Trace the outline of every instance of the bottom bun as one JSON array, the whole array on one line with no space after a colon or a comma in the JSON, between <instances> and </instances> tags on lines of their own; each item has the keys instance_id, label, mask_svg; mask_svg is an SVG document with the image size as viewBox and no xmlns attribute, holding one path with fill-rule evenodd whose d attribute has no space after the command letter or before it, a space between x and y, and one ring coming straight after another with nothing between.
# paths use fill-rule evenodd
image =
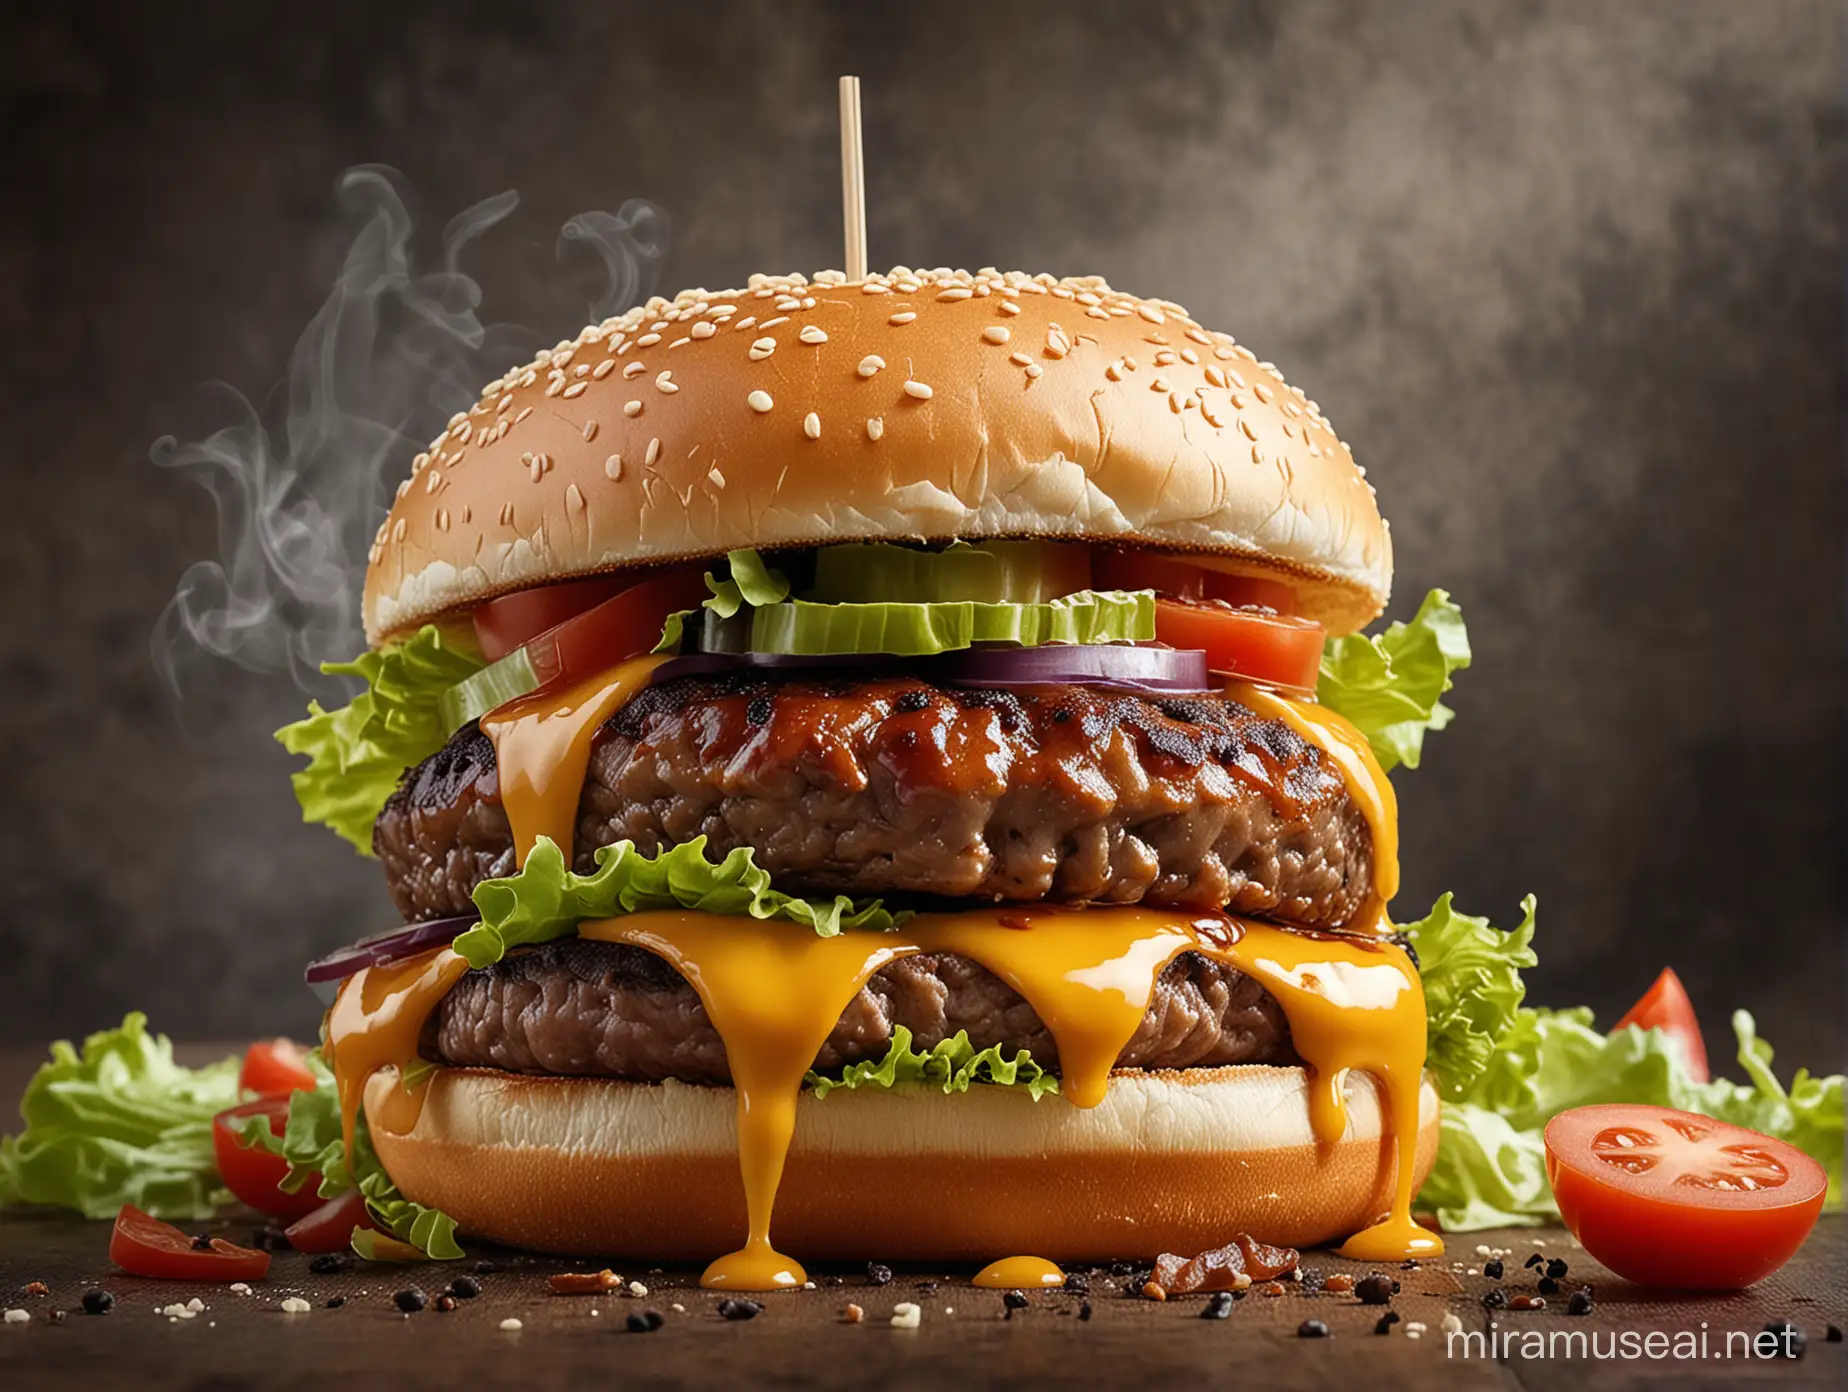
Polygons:
<instances>
[{"instance_id":1,"label":"bottom bun","mask_svg":"<svg viewBox=\"0 0 1848 1392\"><path fill-rule=\"evenodd\" d=\"M980 1085L955 1096L928 1089L839 1091L824 1099L804 1095L771 1226L777 1246L799 1260L987 1260L1019 1252L1066 1260L1152 1259L1164 1251L1192 1255L1241 1232L1270 1243L1305 1248L1345 1238L1384 1215L1391 1203L1396 1148L1384 1142L1379 1090L1370 1075L1350 1074L1345 1085L1349 1123L1341 1141L1320 1147L1311 1133L1305 1075L1301 1068L1242 1067L1114 1074L1104 1103L1086 1111L1055 1095L1035 1101L1021 1090ZM453 1215L464 1235L564 1254L704 1262L741 1245L747 1221L735 1147L735 1094L732 1089L442 1069L435 1073L418 1123L404 1136L372 1131L378 1155L405 1196ZM1437 1152L1439 1101L1428 1079L1421 1088L1415 1179L1421 1184ZM376 1115L397 1077L387 1070L370 1080L368 1113Z\"/></svg>"}]
</instances>

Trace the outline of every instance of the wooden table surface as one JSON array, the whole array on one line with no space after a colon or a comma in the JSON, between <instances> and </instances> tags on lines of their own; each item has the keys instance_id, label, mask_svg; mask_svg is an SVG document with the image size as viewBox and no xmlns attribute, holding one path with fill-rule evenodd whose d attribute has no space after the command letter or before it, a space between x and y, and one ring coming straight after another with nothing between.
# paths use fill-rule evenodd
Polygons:
<instances>
[{"instance_id":1,"label":"wooden table surface","mask_svg":"<svg viewBox=\"0 0 1848 1392\"><path fill-rule=\"evenodd\" d=\"M764 1296L764 1312L751 1322L725 1322L691 1270L616 1269L647 1286L646 1296L551 1296L545 1276L580 1265L471 1245L465 1262L312 1274L303 1255L278 1253L269 1278L244 1297L218 1287L127 1278L107 1262L108 1225L48 1215L0 1217L0 1306L28 1310L30 1321L0 1325L0 1388L320 1386L351 1378L390 1388L582 1385L594 1378L623 1386L957 1387L1242 1385L1270 1392L1306 1387L1597 1388L1647 1384L1724 1389L1767 1380L1790 1386L1848 1386L1848 1346L1828 1339L1829 1327L1848 1324L1848 1220L1827 1217L1791 1266L1749 1292L1711 1298L1640 1290L1610 1276L1557 1229L1452 1235L1446 1259L1393 1273L1403 1285L1393 1305L1404 1321L1383 1338L1372 1333L1381 1311L1354 1298L1290 1283L1281 1296L1247 1295L1225 1320L1202 1319L1204 1296L1155 1303L1129 1295L1123 1277L1091 1272L1088 1322L1077 1317L1083 1296L1035 1292L1027 1309L1006 1319L1001 1293L971 1288L968 1271L900 1270L890 1285L873 1286L862 1268L816 1270L817 1290ZM1556 1358L1466 1350L1441 1327L1450 1313L1469 1331L1598 1337L1705 1330L1711 1355L1699 1360L1576 1357L1556 1342ZM1570 1317L1558 1296L1542 1312L1487 1311L1481 1297L1497 1284L1511 1295L1534 1291L1536 1273L1522 1266L1534 1251L1569 1262L1565 1288L1594 1287L1594 1312ZM1771 1319L1792 1319L1808 1336L1801 1360L1724 1357L1727 1330L1756 1335ZM392 1294L414 1284L434 1298L452 1278L485 1263L479 1296L448 1312L399 1313ZM9 1110L38 1056L0 1052L0 1103ZM1321 1252L1303 1254L1305 1272L1364 1274L1365 1268ZM1478 1247L1508 1248L1504 1281L1484 1279ZM100 1286L116 1298L108 1316L82 1314L82 1293ZM654 1333L629 1333L625 1318L646 1308L662 1312L666 1323ZM888 1319L900 1300L922 1306L920 1329L893 1329ZM159 1314L159 1307L199 1297L207 1308L189 1321ZM249 1218L192 1228L249 1241ZM1308 1319L1324 1321L1330 1337L1305 1340L1296 1331ZM287 1315L279 1305L289 1295L308 1299L311 1313ZM859 1325L842 1318L850 1302L864 1309ZM24 1294L34 1280L50 1287L46 1296ZM517 1333L498 1327L509 1316L523 1321Z\"/></svg>"}]
</instances>

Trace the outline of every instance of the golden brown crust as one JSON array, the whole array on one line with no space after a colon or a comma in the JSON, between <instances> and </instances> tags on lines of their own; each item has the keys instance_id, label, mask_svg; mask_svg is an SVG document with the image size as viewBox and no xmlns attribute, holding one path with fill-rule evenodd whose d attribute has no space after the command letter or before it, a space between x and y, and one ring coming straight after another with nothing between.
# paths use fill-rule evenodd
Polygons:
<instances>
[{"instance_id":1,"label":"golden brown crust","mask_svg":"<svg viewBox=\"0 0 1848 1392\"><path fill-rule=\"evenodd\" d=\"M983 1261L1026 1250L1057 1260L1151 1259L1161 1252L1197 1253L1244 1231L1265 1242L1304 1247L1337 1240L1367 1225L1389 1208L1395 1149L1383 1140L1376 1091L1368 1077L1349 1077L1349 1133L1335 1146L1319 1147L1310 1136L1302 1070L1253 1066L1160 1074L1118 1073L1104 1104L1087 1113L1064 1101L979 1085L966 1094L854 1092L803 1101L775 1212L773 1236L796 1259ZM373 1131L379 1155L405 1195L454 1215L465 1234L539 1250L644 1260L705 1261L738 1245L746 1217L731 1132L732 1090L440 1069L421 1119L405 1137ZM1420 1183L1436 1157L1439 1103L1428 1084L1423 1091L1416 1171ZM391 1075L379 1075L370 1088L393 1087Z\"/></svg>"},{"instance_id":2,"label":"golden brown crust","mask_svg":"<svg viewBox=\"0 0 1848 1392\"><path fill-rule=\"evenodd\" d=\"M1391 544L1370 486L1315 404L1228 335L1204 329L1175 304L1116 293L1100 280L902 269L861 282L757 277L742 291L687 291L590 328L494 382L415 463L371 553L363 610L371 641L501 593L563 578L750 547L802 546L857 539L1064 537L1202 554L1227 568L1288 573L1300 582L1306 611L1340 633L1363 625L1383 609L1391 583Z\"/></svg>"}]
</instances>

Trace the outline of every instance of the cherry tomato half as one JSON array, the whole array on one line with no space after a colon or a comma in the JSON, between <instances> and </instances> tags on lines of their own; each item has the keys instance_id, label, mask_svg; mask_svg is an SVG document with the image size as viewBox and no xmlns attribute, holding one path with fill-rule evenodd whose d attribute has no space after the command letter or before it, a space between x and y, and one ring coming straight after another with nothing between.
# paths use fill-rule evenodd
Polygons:
<instances>
[{"instance_id":1,"label":"cherry tomato half","mask_svg":"<svg viewBox=\"0 0 1848 1392\"><path fill-rule=\"evenodd\" d=\"M319 1178L310 1178L298 1192L290 1193L279 1187L290 1169L286 1160L257 1146L244 1146L226 1123L232 1119L253 1116L267 1117L272 1134L281 1135L285 1129L289 1100L286 1095L260 1098L218 1114L213 1120L212 1135L215 1161L221 1179L239 1201L258 1211L292 1223L317 1209L324 1201L316 1195Z\"/></svg>"},{"instance_id":2,"label":"cherry tomato half","mask_svg":"<svg viewBox=\"0 0 1848 1392\"><path fill-rule=\"evenodd\" d=\"M1093 583L1097 588L1134 590L1152 589L1162 596L1185 600L1219 600L1235 607L1263 607L1285 616L1297 615L1299 606L1295 588L1283 580L1221 573L1178 557L1156 553L1099 548L1093 555Z\"/></svg>"},{"instance_id":3,"label":"cherry tomato half","mask_svg":"<svg viewBox=\"0 0 1848 1392\"><path fill-rule=\"evenodd\" d=\"M651 649L659 638L667 613L699 606L710 594L703 581L704 566L692 564L669 567L639 580L633 573L564 582L512 594L480 604L473 615L477 638L485 657L491 662L520 647L526 647L540 680L549 681L570 663L572 676L587 660L602 666Z\"/></svg>"},{"instance_id":4,"label":"cherry tomato half","mask_svg":"<svg viewBox=\"0 0 1848 1392\"><path fill-rule=\"evenodd\" d=\"M285 1234L294 1250L312 1254L347 1251L350 1246L354 1227L377 1230L369 1215L363 1195L355 1188L332 1199L318 1201L314 1210L288 1226Z\"/></svg>"},{"instance_id":5,"label":"cherry tomato half","mask_svg":"<svg viewBox=\"0 0 1848 1392\"><path fill-rule=\"evenodd\" d=\"M1709 1082L1711 1075L1704 1039L1691 1001L1673 968L1664 968L1650 988L1617 1023L1617 1028L1632 1026L1642 1029L1658 1028L1679 1046L1692 1077L1698 1082Z\"/></svg>"},{"instance_id":6,"label":"cherry tomato half","mask_svg":"<svg viewBox=\"0 0 1848 1392\"><path fill-rule=\"evenodd\" d=\"M247 1051L239 1075L239 1088L265 1097L284 1096L296 1090L314 1091L318 1081L305 1062L305 1051L290 1039L280 1038L254 1042Z\"/></svg>"},{"instance_id":7,"label":"cherry tomato half","mask_svg":"<svg viewBox=\"0 0 1848 1392\"><path fill-rule=\"evenodd\" d=\"M126 1272L143 1277L219 1282L262 1279L267 1275L272 1258L268 1252L238 1247L215 1237L204 1247L196 1246L193 1238L171 1225L154 1219L132 1205L124 1204L116 1219L110 1242L110 1259Z\"/></svg>"},{"instance_id":8,"label":"cherry tomato half","mask_svg":"<svg viewBox=\"0 0 1848 1392\"><path fill-rule=\"evenodd\" d=\"M1621 1276L1638 1284L1681 1289L1729 1290L1747 1287L1785 1265L1813 1229L1827 1194L1827 1175L1817 1161L1785 1142L1695 1113L1638 1104L1603 1104L1572 1109L1551 1119L1544 1132L1547 1174L1565 1224L1593 1257Z\"/></svg>"},{"instance_id":9,"label":"cherry tomato half","mask_svg":"<svg viewBox=\"0 0 1848 1392\"><path fill-rule=\"evenodd\" d=\"M1156 601L1156 638L1173 648L1204 650L1210 671L1235 675L1244 680L1308 694L1315 690L1325 638L1323 627L1308 620L1203 602L1191 602L1161 598Z\"/></svg>"}]
</instances>

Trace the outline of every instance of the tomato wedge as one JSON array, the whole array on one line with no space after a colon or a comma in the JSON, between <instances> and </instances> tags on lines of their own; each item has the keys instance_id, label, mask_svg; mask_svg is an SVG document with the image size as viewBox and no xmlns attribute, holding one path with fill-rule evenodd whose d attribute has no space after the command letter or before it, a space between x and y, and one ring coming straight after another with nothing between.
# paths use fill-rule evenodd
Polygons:
<instances>
[{"instance_id":1,"label":"tomato wedge","mask_svg":"<svg viewBox=\"0 0 1848 1392\"><path fill-rule=\"evenodd\" d=\"M289 1039L280 1037L253 1043L247 1051L239 1075L239 1088L265 1097L283 1095L299 1090L314 1091L318 1080L306 1065L304 1048Z\"/></svg>"},{"instance_id":2,"label":"tomato wedge","mask_svg":"<svg viewBox=\"0 0 1848 1392\"><path fill-rule=\"evenodd\" d=\"M154 1219L132 1205L124 1204L116 1219L110 1243L110 1259L123 1270L134 1275L157 1278L220 1282L261 1279L267 1276L272 1259L268 1252L242 1248L215 1237L201 1247L193 1238L171 1225Z\"/></svg>"},{"instance_id":3,"label":"tomato wedge","mask_svg":"<svg viewBox=\"0 0 1848 1392\"><path fill-rule=\"evenodd\" d=\"M1219 604L1158 598L1156 605L1156 638L1176 649L1203 649L1210 670L1308 695L1316 686L1325 636L1321 626L1305 619L1271 614L1252 608L1236 609Z\"/></svg>"},{"instance_id":4,"label":"tomato wedge","mask_svg":"<svg viewBox=\"0 0 1848 1392\"><path fill-rule=\"evenodd\" d=\"M1606 1104L1578 1108L1556 1115L1544 1129L1547 1174L1564 1222L1592 1256L1621 1276L1638 1284L1688 1290L1732 1290L1746 1287L1784 1266L1813 1229L1826 1197L1827 1177L1821 1165L1789 1143L1695 1113L1638 1104Z\"/></svg>"},{"instance_id":5,"label":"tomato wedge","mask_svg":"<svg viewBox=\"0 0 1848 1392\"><path fill-rule=\"evenodd\" d=\"M355 1227L377 1230L370 1217L363 1196L356 1188L350 1190L330 1200L318 1201L314 1210L289 1226L286 1235L292 1247L301 1252L313 1254L346 1251L350 1246Z\"/></svg>"},{"instance_id":6,"label":"tomato wedge","mask_svg":"<svg viewBox=\"0 0 1848 1392\"><path fill-rule=\"evenodd\" d=\"M1093 553L1093 585L1101 589L1152 590L1163 596L1192 601L1220 600L1234 607L1261 607L1289 617L1298 613L1299 605L1295 588L1284 580L1221 573L1178 557L1158 553L1100 549Z\"/></svg>"},{"instance_id":7,"label":"tomato wedge","mask_svg":"<svg viewBox=\"0 0 1848 1392\"><path fill-rule=\"evenodd\" d=\"M1634 1026L1641 1029L1657 1028L1677 1044L1693 1078L1700 1082L1710 1082L1711 1075L1704 1039L1691 1000L1673 968L1664 968L1650 988L1618 1021L1616 1027Z\"/></svg>"},{"instance_id":8,"label":"tomato wedge","mask_svg":"<svg viewBox=\"0 0 1848 1392\"><path fill-rule=\"evenodd\" d=\"M254 1209L289 1222L302 1218L324 1203L315 1192L319 1179L311 1177L298 1192L287 1192L280 1187L290 1168L284 1159L257 1146L244 1146L227 1123L235 1119L252 1116L267 1117L272 1134L281 1135L286 1127L288 1096L273 1096L258 1099L218 1114L213 1121L212 1134L215 1162L222 1181L239 1201Z\"/></svg>"},{"instance_id":9,"label":"tomato wedge","mask_svg":"<svg viewBox=\"0 0 1848 1392\"><path fill-rule=\"evenodd\" d=\"M709 595L700 564L672 566L638 582L633 575L596 577L518 592L480 605L473 615L478 642L490 662L524 646L542 683L562 676L571 679L654 647L668 613L699 606Z\"/></svg>"}]
</instances>

